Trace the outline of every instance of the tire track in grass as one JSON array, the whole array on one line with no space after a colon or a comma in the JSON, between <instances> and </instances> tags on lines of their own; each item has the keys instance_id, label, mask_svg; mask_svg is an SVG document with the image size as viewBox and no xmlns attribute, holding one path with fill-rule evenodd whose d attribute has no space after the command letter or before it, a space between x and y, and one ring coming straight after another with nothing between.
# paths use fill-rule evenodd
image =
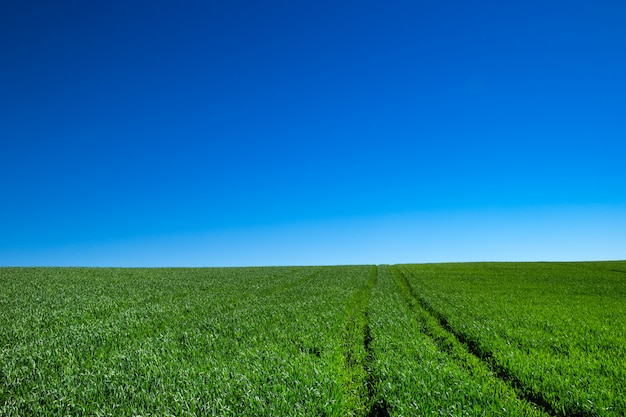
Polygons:
<instances>
[{"instance_id":1,"label":"tire track in grass","mask_svg":"<svg viewBox=\"0 0 626 417\"><path fill-rule=\"evenodd\" d=\"M372 337L369 322L370 321L368 307L372 291L377 281L378 269L375 265L371 267L368 277L367 282L354 299L348 310L347 318L343 327L342 344L342 364L341 368L344 392L346 393L347 407L350 411L348 415L372 417L389 417L385 402L378 400L377 384L372 372L374 354L371 347Z\"/></svg>"},{"instance_id":2,"label":"tire track in grass","mask_svg":"<svg viewBox=\"0 0 626 417\"><path fill-rule=\"evenodd\" d=\"M426 334L436 343L439 348L449 354L462 366L473 374L478 373L484 374L486 371L496 377L512 391L520 401L525 402L551 416L559 416L564 415L553 408L541 395L530 392L519 379L495 362L490 352L484 352L480 350L476 343L457 332L450 326L446 318L438 312L424 299L417 294L404 275L396 266L392 266L391 270L402 296L409 307L422 323Z\"/></svg>"},{"instance_id":3,"label":"tire track in grass","mask_svg":"<svg viewBox=\"0 0 626 417\"><path fill-rule=\"evenodd\" d=\"M371 344L372 338L369 325L367 325L364 341L364 347L367 353L365 367L367 374L366 384L368 391L368 400L367 398L368 411L365 417L390 417L387 404L384 398L379 398L379 394L376 388L378 384L377 378L373 375L373 364L375 359Z\"/></svg>"},{"instance_id":4,"label":"tire track in grass","mask_svg":"<svg viewBox=\"0 0 626 417\"><path fill-rule=\"evenodd\" d=\"M390 417L386 402L384 398L380 399L377 391L378 381L373 372L375 358L373 349L371 345L373 338L371 334L369 308L368 306L365 312L366 324L364 330L364 334L363 345L366 353L365 364L365 368L367 375L366 385L368 390L368 398L367 402L369 410L366 417ZM370 271L369 284L368 304L373 290L378 280L378 267L374 266Z\"/></svg>"}]
</instances>

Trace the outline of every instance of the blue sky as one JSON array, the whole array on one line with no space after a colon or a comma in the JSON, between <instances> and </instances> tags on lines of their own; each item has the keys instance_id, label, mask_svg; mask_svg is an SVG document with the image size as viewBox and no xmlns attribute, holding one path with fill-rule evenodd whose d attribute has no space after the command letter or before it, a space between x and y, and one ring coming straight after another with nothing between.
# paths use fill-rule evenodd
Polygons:
<instances>
[{"instance_id":1,"label":"blue sky","mask_svg":"<svg viewBox=\"0 0 626 417\"><path fill-rule=\"evenodd\" d=\"M234 2L99 2L2 1L0 13L0 265L189 266L380 263L503 260L587 260L626 259L626 4L618 1L430 2Z\"/></svg>"}]
</instances>

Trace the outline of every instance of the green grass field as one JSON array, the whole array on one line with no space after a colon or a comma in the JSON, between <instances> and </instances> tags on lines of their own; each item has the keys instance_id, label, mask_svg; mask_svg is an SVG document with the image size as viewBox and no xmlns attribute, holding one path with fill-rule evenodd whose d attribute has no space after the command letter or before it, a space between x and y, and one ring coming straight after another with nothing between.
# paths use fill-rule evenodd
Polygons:
<instances>
[{"instance_id":1,"label":"green grass field","mask_svg":"<svg viewBox=\"0 0 626 417\"><path fill-rule=\"evenodd\" d=\"M363 266L164 269L67 268L0 268L0 415L111 416L511 416L625 416L626 403L626 262L592 262L584 263L477 263Z\"/></svg>"}]
</instances>

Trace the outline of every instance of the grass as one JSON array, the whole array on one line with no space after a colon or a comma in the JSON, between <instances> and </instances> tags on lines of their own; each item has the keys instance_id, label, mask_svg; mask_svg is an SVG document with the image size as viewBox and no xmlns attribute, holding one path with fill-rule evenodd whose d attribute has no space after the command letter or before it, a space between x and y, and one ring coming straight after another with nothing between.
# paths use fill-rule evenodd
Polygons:
<instances>
[{"instance_id":1,"label":"grass","mask_svg":"<svg viewBox=\"0 0 626 417\"><path fill-rule=\"evenodd\" d=\"M623 397L626 378L626 262L599 262L595 263L502 263L488 264L410 265L398 266L423 304L436 313L440 320L503 377L511 381L525 396L543 404L552 414L568 416L607 415L623 415L626 408L626 402Z\"/></svg>"},{"instance_id":2,"label":"grass","mask_svg":"<svg viewBox=\"0 0 626 417\"><path fill-rule=\"evenodd\" d=\"M0 416L40 415L315 416L511 415L516 416L616 416L625 414L626 348L626 262L544 263L449 264L376 266L225 268L183 269L0 268Z\"/></svg>"}]
</instances>

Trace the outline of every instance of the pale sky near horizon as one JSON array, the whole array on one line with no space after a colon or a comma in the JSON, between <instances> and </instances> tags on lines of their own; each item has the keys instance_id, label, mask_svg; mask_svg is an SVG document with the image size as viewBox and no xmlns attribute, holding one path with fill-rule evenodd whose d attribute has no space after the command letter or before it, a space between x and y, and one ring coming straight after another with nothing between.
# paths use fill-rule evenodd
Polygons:
<instances>
[{"instance_id":1,"label":"pale sky near horizon","mask_svg":"<svg viewBox=\"0 0 626 417\"><path fill-rule=\"evenodd\" d=\"M0 5L0 266L236 266L478 261L626 260L626 3L614 1L434 2L261 2L73 1L49 2L23 0Z\"/></svg>"}]
</instances>

